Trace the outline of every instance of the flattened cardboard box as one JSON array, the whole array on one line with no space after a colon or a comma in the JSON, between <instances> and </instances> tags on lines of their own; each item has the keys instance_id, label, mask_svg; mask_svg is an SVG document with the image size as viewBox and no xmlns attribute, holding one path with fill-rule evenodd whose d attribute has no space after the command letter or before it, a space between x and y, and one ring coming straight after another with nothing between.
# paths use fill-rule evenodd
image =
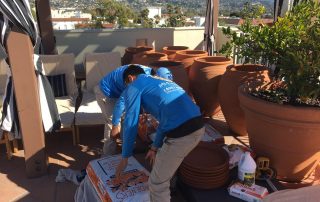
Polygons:
<instances>
[{"instance_id":1,"label":"flattened cardboard box","mask_svg":"<svg viewBox=\"0 0 320 202\"><path fill-rule=\"evenodd\" d=\"M201 140L201 141L206 142L210 142L218 144L224 144L224 138L221 134L221 133L216 130L211 124L205 123L205 132Z\"/></svg>"},{"instance_id":2,"label":"flattened cardboard box","mask_svg":"<svg viewBox=\"0 0 320 202\"><path fill-rule=\"evenodd\" d=\"M86 170L89 178L98 194L100 198L103 202L119 202L130 201L149 202L149 195L148 182L149 172L133 157L128 158L128 165L121 179L117 180L115 178L115 170L121 159L121 155L115 155L91 161L88 165Z\"/></svg>"}]
</instances>

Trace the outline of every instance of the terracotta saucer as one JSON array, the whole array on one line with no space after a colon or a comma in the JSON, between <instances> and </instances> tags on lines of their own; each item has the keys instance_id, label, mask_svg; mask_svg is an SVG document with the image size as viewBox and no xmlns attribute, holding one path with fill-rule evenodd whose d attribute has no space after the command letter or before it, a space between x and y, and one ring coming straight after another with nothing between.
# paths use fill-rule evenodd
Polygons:
<instances>
[{"instance_id":1,"label":"terracotta saucer","mask_svg":"<svg viewBox=\"0 0 320 202\"><path fill-rule=\"evenodd\" d=\"M225 166L229 161L229 157L227 153L224 149L219 146L213 145L209 145L211 146L203 146L199 147L199 146L195 147L185 158L183 162L183 164L195 170L201 170L201 172L209 171L210 172L213 170L217 170L225 167Z\"/></svg>"},{"instance_id":2,"label":"terracotta saucer","mask_svg":"<svg viewBox=\"0 0 320 202\"><path fill-rule=\"evenodd\" d=\"M219 169L205 170L195 169L191 167L184 164L181 164L181 166L179 168L190 172L191 173L202 175L214 175L218 174L223 173L229 170L229 166L230 165L226 164L220 168Z\"/></svg>"},{"instance_id":3,"label":"terracotta saucer","mask_svg":"<svg viewBox=\"0 0 320 202\"><path fill-rule=\"evenodd\" d=\"M186 174L190 175L188 176L200 177L213 178L220 177L218 176L224 175L229 173L229 169L224 170L218 173L200 173L190 172L189 170L182 168L181 169L180 167L179 172Z\"/></svg>"},{"instance_id":4,"label":"terracotta saucer","mask_svg":"<svg viewBox=\"0 0 320 202\"><path fill-rule=\"evenodd\" d=\"M218 175L227 171L229 171L229 168L227 164L225 167L220 169L208 171L198 170L193 169L187 166L180 166L179 169L181 169L193 174L198 175Z\"/></svg>"},{"instance_id":5,"label":"terracotta saucer","mask_svg":"<svg viewBox=\"0 0 320 202\"><path fill-rule=\"evenodd\" d=\"M204 177L192 176L186 173L180 172L182 173L179 173L182 178L192 181L196 182L207 183L216 183L218 181L224 180L224 179L229 177L229 173L224 174L216 177Z\"/></svg>"},{"instance_id":6,"label":"terracotta saucer","mask_svg":"<svg viewBox=\"0 0 320 202\"><path fill-rule=\"evenodd\" d=\"M202 189L212 189L224 186L227 182L228 182L229 178L227 178L223 180L219 181L217 181L214 183L208 183L194 182L187 179L181 178L182 182L184 182L186 184L195 188Z\"/></svg>"}]
</instances>

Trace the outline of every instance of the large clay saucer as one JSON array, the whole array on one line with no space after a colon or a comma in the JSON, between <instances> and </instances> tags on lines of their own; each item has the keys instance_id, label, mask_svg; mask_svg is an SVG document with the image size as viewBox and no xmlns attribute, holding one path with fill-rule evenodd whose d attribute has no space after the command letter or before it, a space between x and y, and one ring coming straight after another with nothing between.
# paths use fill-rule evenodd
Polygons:
<instances>
[{"instance_id":1,"label":"large clay saucer","mask_svg":"<svg viewBox=\"0 0 320 202\"><path fill-rule=\"evenodd\" d=\"M207 171L211 173L211 172L215 170L224 169L226 165L229 161L229 157L227 153L221 146L215 145L207 145L205 146L198 146L193 149L185 158L183 162L184 165L189 167L193 169L194 170L201 170L201 172L205 172Z\"/></svg>"}]
</instances>

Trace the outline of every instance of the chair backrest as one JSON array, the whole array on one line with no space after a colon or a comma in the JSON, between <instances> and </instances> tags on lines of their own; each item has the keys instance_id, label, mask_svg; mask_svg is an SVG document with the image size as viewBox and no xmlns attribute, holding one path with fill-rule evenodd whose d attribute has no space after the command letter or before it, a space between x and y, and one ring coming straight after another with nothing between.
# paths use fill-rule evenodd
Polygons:
<instances>
[{"instance_id":1,"label":"chair backrest","mask_svg":"<svg viewBox=\"0 0 320 202\"><path fill-rule=\"evenodd\" d=\"M107 52L103 53L88 53L85 55L84 64L85 69L86 73L86 82L85 87L87 91L93 91L93 88L97 85L104 76L121 65L121 56L119 52Z\"/></svg>"},{"instance_id":2,"label":"chair backrest","mask_svg":"<svg viewBox=\"0 0 320 202\"><path fill-rule=\"evenodd\" d=\"M44 71L45 71L45 75L54 75L65 74L67 92L69 96L73 96L73 97L77 96L77 88L75 74L75 68L74 64L75 62L75 58L73 54L62 54L60 55L40 55L40 58L43 63Z\"/></svg>"},{"instance_id":3,"label":"chair backrest","mask_svg":"<svg viewBox=\"0 0 320 202\"><path fill-rule=\"evenodd\" d=\"M6 86L7 78L8 65L4 59L1 59L0 62L0 95L2 95L6 92L5 91Z\"/></svg>"}]
</instances>

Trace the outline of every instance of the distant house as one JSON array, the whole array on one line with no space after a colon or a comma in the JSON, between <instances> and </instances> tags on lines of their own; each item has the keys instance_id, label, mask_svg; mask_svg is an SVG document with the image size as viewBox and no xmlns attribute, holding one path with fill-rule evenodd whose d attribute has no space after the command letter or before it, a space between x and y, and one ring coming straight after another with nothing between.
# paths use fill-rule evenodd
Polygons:
<instances>
[{"instance_id":1,"label":"distant house","mask_svg":"<svg viewBox=\"0 0 320 202\"><path fill-rule=\"evenodd\" d=\"M52 9L51 12L52 21L53 25L53 29L58 30L70 30L75 29L76 25L83 24L88 24L88 22L92 20L92 15L88 13L83 13L79 10L75 8L61 8L59 9Z\"/></svg>"},{"instance_id":2,"label":"distant house","mask_svg":"<svg viewBox=\"0 0 320 202\"><path fill-rule=\"evenodd\" d=\"M159 7L149 7L147 8L149 11L148 18L154 18L157 14L161 19L161 9L163 8Z\"/></svg>"},{"instance_id":3,"label":"distant house","mask_svg":"<svg viewBox=\"0 0 320 202\"><path fill-rule=\"evenodd\" d=\"M102 27L107 29L111 29L115 28L115 24L109 23L104 23L103 22Z\"/></svg>"},{"instance_id":4,"label":"distant house","mask_svg":"<svg viewBox=\"0 0 320 202\"><path fill-rule=\"evenodd\" d=\"M70 30L75 29L76 25L79 24L86 24L91 20L88 18L52 18L53 28L55 30Z\"/></svg>"},{"instance_id":5,"label":"distant house","mask_svg":"<svg viewBox=\"0 0 320 202\"><path fill-rule=\"evenodd\" d=\"M195 25L193 26L200 27L205 26L205 17L196 16L195 15L194 20Z\"/></svg>"},{"instance_id":6,"label":"distant house","mask_svg":"<svg viewBox=\"0 0 320 202\"><path fill-rule=\"evenodd\" d=\"M232 25L241 26L239 25L243 24L243 19L236 17L220 17L218 18L219 24L228 26Z\"/></svg>"},{"instance_id":7,"label":"distant house","mask_svg":"<svg viewBox=\"0 0 320 202\"><path fill-rule=\"evenodd\" d=\"M237 17L219 17L219 24L221 25L232 26L239 26L243 24L245 20ZM273 23L273 19L270 19L265 18L261 19L253 19L252 22L253 25L260 25L258 24L268 25Z\"/></svg>"},{"instance_id":8,"label":"distant house","mask_svg":"<svg viewBox=\"0 0 320 202\"><path fill-rule=\"evenodd\" d=\"M89 18L90 20L92 19L92 15L89 13L84 13L81 11L75 8L62 8L58 9L51 9L51 14L52 18Z\"/></svg>"}]
</instances>

